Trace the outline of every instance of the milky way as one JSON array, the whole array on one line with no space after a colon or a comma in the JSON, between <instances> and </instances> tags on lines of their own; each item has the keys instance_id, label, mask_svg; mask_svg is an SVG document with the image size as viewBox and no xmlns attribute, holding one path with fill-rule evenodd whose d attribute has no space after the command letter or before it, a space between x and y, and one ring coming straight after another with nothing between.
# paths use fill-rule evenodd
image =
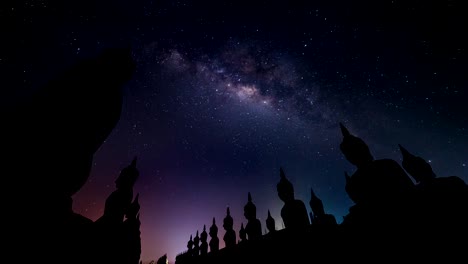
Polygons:
<instances>
[{"instance_id":1,"label":"milky way","mask_svg":"<svg viewBox=\"0 0 468 264\"><path fill-rule=\"evenodd\" d=\"M18 49L15 42L4 42L10 46L0 57L6 96L2 96L2 106L7 108L29 96L33 91L77 61L96 55L105 48L131 46L137 66L132 80L125 86L122 116L113 132L94 156L94 165L88 181L74 197L73 209L94 221L102 214L106 197L115 189L114 182L120 170L137 155L140 174L134 191L140 193L141 215L142 261L154 260L167 253L171 263L179 252L185 251L188 238L216 218L220 239L224 234L222 223L228 205L231 209L236 231L244 221L243 209L250 191L263 227L269 209L278 228L282 228L280 213L282 203L276 193L280 165L294 186L297 198L309 202L311 186L323 201L326 211L334 214L339 223L352 204L344 189L344 171L352 172L356 169L346 161L339 149L341 138L338 122L343 122L351 132L367 142L375 158L391 158L401 162L398 144L429 161L438 176L457 175L468 182L468 125L466 112L468 55L466 47L467 17L456 1L435 1L422 5L417 1L272 1L267 3L263 1L211 1L207 7L202 1L111 1L66 1L24 1L25 13L16 8L7 9L5 17L14 19L24 31L22 36L4 36L8 40L20 39Z\"/></svg>"}]
</instances>

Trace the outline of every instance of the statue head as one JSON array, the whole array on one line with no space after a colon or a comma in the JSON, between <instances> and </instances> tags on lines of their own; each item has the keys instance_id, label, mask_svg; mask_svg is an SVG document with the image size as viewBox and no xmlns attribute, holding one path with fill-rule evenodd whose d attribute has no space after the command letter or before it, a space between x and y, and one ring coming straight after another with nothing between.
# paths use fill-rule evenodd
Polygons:
<instances>
[{"instance_id":1,"label":"statue head","mask_svg":"<svg viewBox=\"0 0 468 264\"><path fill-rule=\"evenodd\" d=\"M247 220L251 220L256 219L256 206L253 204L252 199L250 192L248 194L248 201L246 205L244 207L244 215Z\"/></svg>"},{"instance_id":2,"label":"statue head","mask_svg":"<svg viewBox=\"0 0 468 264\"><path fill-rule=\"evenodd\" d=\"M290 181L286 178L285 174L282 168L280 166L280 180L278 184L277 185L277 190L279 198L284 202L288 202L289 201L294 200L294 190L293 186Z\"/></svg>"},{"instance_id":3,"label":"statue head","mask_svg":"<svg viewBox=\"0 0 468 264\"><path fill-rule=\"evenodd\" d=\"M210 226L209 235L212 237L216 237L218 232L218 227L217 227L215 222L215 218L213 216L213 222L211 228Z\"/></svg>"},{"instance_id":4,"label":"statue head","mask_svg":"<svg viewBox=\"0 0 468 264\"><path fill-rule=\"evenodd\" d=\"M224 217L223 226L225 230L227 230L232 229L233 225L233 219L230 214L230 210L228 206L227 209L227 214L225 218Z\"/></svg>"},{"instance_id":5,"label":"statue head","mask_svg":"<svg viewBox=\"0 0 468 264\"><path fill-rule=\"evenodd\" d=\"M434 173L430 164L420 157L416 156L412 154L401 145L399 144L400 150L403 156L402 166L412 177L417 183L426 181L436 177L435 173Z\"/></svg>"},{"instance_id":6,"label":"statue head","mask_svg":"<svg viewBox=\"0 0 468 264\"><path fill-rule=\"evenodd\" d=\"M366 143L361 139L351 134L345 126L340 122L340 126L343 137L342 143L340 145L340 149L345 156L348 161L354 165L358 167L362 166L370 162L374 159L370 152L370 151Z\"/></svg>"}]
</instances>

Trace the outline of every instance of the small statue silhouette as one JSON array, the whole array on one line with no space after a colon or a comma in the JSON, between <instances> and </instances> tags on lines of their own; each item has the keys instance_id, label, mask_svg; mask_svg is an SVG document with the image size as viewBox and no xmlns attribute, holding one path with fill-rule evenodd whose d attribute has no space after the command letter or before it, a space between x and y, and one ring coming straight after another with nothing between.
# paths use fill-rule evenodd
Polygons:
<instances>
[{"instance_id":1,"label":"small statue silhouette","mask_svg":"<svg viewBox=\"0 0 468 264\"><path fill-rule=\"evenodd\" d=\"M241 227L239 231L239 232L240 241L238 242L243 242L247 241L247 234L245 229L243 223L241 223Z\"/></svg>"},{"instance_id":2,"label":"small statue silhouette","mask_svg":"<svg viewBox=\"0 0 468 264\"><path fill-rule=\"evenodd\" d=\"M231 247L235 245L236 243L236 235L234 230L233 229L233 218L231 217L229 207L227 207L227 214L223 222L223 227L225 230L226 231L224 236L223 238L226 247Z\"/></svg>"},{"instance_id":3,"label":"small statue silhouette","mask_svg":"<svg viewBox=\"0 0 468 264\"><path fill-rule=\"evenodd\" d=\"M313 213L313 218L311 214L312 224L315 225L320 225L333 226L338 225L334 216L330 214L326 214L324 208L322 201L317 197L312 188L311 189L311 199L309 203Z\"/></svg>"},{"instance_id":4,"label":"small statue silhouette","mask_svg":"<svg viewBox=\"0 0 468 264\"><path fill-rule=\"evenodd\" d=\"M196 236L194 238L193 243L194 241L193 256L197 256L200 255L200 244L199 246L200 241L199 234L198 235L198 231L197 229Z\"/></svg>"},{"instance_id":5,"label":"small statue silhouette","mask_svg":"<svg viewBox=\"0 0 468 264\"><path fill-rule=\"evenodd\" d=\"M209 244L210 248L210 252L215 252L219 251L219 238L217 237L218 231L218 227L217 227L215 222L215 218L213 216L213 222L211 228L210 226L209 234L211 238Z\"/></svg>"},{"instance_id":6,"label":"small statue silhouette","mask_svg":"<svg viewBox=\"0 0 468 264\"><path fill-rule=\"evenodd\" d=\"M261 238L262 234L261 226L261 222L256 217L256 206L253 204L252 199L250 192L248 194L248 201L246 205L244 207L244 215L248 222L247 223L245 229L247 236L248 240L255 240Z\"/></svg>"},{"instance_id":7,"label":"small statue silhouette","mask_svg":"<svg viewBox=\"0 0 468 264\"><path fill-rule=\"evenodd\" d=\"M277 190L279 198L285 203L281 211L281 216L283 220L285 227L288 228L300 229L308 227L310 224L306 208L304 204L301 200L295 199L294 194L294 190L293 186L286 177L283 169L280 166L280 180L277 186Z\"/></svg>"},{"instance_id":8,"label":"small statue silhouette","mask_svg":"<svg viewBox=\"0 0 468 264\"><path fill-rule=\"evenodd\" d=\"M200 236L201 245L200 246L200 255L207 255L208 253L208 246L207 239L208 235L206 231L206 225L204 225L203 230Z\"/></svg>"},{"instance_id":9,"label":"small statue silhouette","mask_svg":"<svg viewBox=\"0 0 468 264\"><path fill-rule=\"evenodd\" d=\"M270 213L270 210L268 210L268 215L266 221L266 225L269 232L270 233L272 233L276 231L275 222L275 221L272 217Z\"/></svg>"},{"instance_id":10,"label":"small statue silhouette","mask_svg":"<svg viewBox=\"0 0 468 264\"><path fill-rule=\"evenodd\" d=\"M188 254L191 256L193 255L193 251L194 243L192 239L192 235L190 235L190 239L187 243Z\"/></svg>"}]
</instances>

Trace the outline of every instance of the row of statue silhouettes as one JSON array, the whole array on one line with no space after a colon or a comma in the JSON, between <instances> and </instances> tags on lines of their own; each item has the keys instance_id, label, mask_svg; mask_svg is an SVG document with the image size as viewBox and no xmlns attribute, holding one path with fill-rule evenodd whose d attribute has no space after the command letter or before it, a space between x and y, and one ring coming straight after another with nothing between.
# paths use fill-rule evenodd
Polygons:
<instances>
[{"instance_id":1,"label":"row of statue silhouettes","mask_svg":"<svg viewBox=\"0 0 468 264\"><path fill-rule=\"evenodd\" d=\"M280 168L280 180L277 185L278 197L285 203L281 211L281 215L285 228L292 230L303 230L312 224L317 226L322 225L338 225L333 215L325 213L323 204L311 188L311 199L309 203L312 211L309 222L309 216L306 208L304 204L301 200L295 199L292 183L286 177L283 168ZM256 215L256 207L253 202L251 193L249 191L248 196L248 200L244 208L244 216L248 224L241 223L241 227L239 231L239 242L259 240L262 236L262 226L260 221ZM190 236L190 239L187 244L188 254L192 256L205 255L208 253L206 226L204 226L201 234L197 231L195 237ZM226 216L223 221L223 226L225 233L223 238L226 248L230 248L236 246L236 233L233 228L234 222L229 207L227 207ZM215 252L219 250L219 246L218 229L216 225L215 218L213 218L213 222L209 234L211 238L209 244L210 252ZM266 221L266 226L268 230L268 234L276 232L275 221L271 214L269 209Z\"/></svg>"}]
</instances>

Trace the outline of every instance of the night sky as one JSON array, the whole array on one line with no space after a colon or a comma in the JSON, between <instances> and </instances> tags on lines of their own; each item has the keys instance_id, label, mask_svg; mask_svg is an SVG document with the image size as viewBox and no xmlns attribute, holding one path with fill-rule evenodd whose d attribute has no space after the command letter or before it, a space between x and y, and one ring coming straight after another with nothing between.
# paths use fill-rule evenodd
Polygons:
<instances>
[{"instance_id":1,"label":"night sky","mask_svg":"<svg viewBox=\"0 0 468 264\"><path fill-rule=\"evenodd\" d=\"M189 237L216 218L222 248L224 247L222 221L229 205L234 219L236 233L244 220L243 209L250 191L264 229L268 209L275 219L277 228L282 228L280 211L283 204L276 192L280 165L295 188L296 197L308 204L311 186L322 200L326 210L340 222L352 204L344 190L344 171L354 172L353 166L344 159L339 147L342 137L337 123L343 122L351 132L367 142L375 158L390 158L402 162L397 143L430 162L437 176L457 175L468 183L468 44L466 38L468 31L467 10L460 1L410 1L406 0L358 1L318 0L307 4L293 1L214 1L138 1L110 0L37 1L18 2L14 7L2 8L3 47L0 54L0 69L2 73L2 107L10 109L76 61L94 56L107 47L131 47L137 68L132 80L125 85L122 116L115 129L95 155L92 172L87 183L74 197L74 210L94 220L102 215L105 199L115 188L114 181L122 169L137 155L140 174L134 191L140 193L141 215L142 261L156 259L167 253L171 262L185 249Z\"/></svg>"}]
</instances>

